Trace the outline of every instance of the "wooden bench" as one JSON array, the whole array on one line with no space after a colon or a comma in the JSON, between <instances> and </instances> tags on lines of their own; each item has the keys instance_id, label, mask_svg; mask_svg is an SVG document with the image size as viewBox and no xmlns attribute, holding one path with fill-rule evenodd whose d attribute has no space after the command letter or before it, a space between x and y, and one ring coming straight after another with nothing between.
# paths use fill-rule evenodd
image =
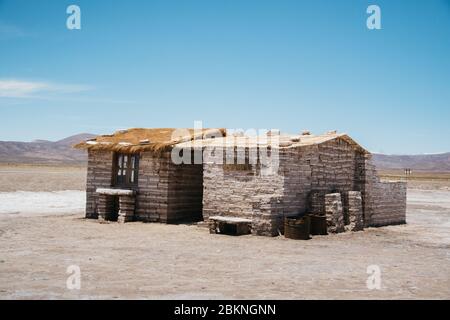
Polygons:
<instances>
[{"instance_id":1,"label":"wooden bench","mask_svg":"<svg viewBox=\"0 0 450 320\"><path fill-rule=\"evenodd\" d=\"M219 234L238 235L242 235L251 233L251 225L252 221L250 219L246 219L238 217L224 216L210 216L209 219L209 229L211 234Z\"/></svg>"}]
</instances>

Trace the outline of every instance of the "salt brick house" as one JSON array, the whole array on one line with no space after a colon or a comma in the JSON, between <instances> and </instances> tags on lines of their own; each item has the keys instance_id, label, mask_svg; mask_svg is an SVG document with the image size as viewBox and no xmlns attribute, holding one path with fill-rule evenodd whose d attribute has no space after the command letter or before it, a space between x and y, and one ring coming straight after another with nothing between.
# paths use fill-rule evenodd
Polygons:
<instances>
[{"instance_id":1,"label":"salt brick house","mask_svg":"<svg viewBox=\"0 0 450 320\"><path fill-rule=\"evenodd\" d=\"M87 200L85 217L111 220L173 223L185 221L204 221L219 216L225 219L242 219L250 222L252 233L257 235L276 236L283 230L283 217L309 213L326 216L330 232L341 232L347 230L360 230L365 227L406 223L406 184L402 182L381 182L372 163L370 153L346 134L331 132L320 135L312 135L307 132L300 135L278 135L276 144L258 138L235 135L227 136L224 129L204 129L200 133L185 129L185 134L173 139L174 129L131 129L80 143L75 147L88 149ZM171 161L171 153L174 149L178 152L200 155L202 164L176 164ZM244 162L238 163L237 154L244 154ZM265 152L268 156L262 161L261 156Z\"/></svg>"}]
</instances>

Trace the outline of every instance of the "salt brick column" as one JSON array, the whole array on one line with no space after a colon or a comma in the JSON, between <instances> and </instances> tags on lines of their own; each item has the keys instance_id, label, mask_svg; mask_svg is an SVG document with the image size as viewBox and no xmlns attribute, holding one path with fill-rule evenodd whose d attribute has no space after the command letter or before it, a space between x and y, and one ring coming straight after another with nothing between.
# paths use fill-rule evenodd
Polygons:
<instances>
[{"instance_id":1,"label":"salt brick column","mask_svg":"<svg viewBox=\"0 0 450 320\"><path fill-rule=\"evenodd\" d=\"M357 191L350 191L344 194L347 209L347 214L349 221L349 225L345 228L351 231L359 231L363 230L364 226L363 215L362 203L362 199L361 192Z\"/></svg>"},{"instance_id":2,"label":"salt brick column","mask_svg":"<svg viewBox=\"0 0 450 320\"><path fill-rule=\"evenodd\" d=\"M118 222L122 223L129 222L134 220L135 210L135 197L133 196L126 196L122 195L120 196L119 197L119 211Z\"/></svg>"},{"instance_id":3,"label":"salt brick column","mask_svg":"<svg viewBox=\"0 0 450 320\"><path fill-rule=\"evenodd\" d=\"M325 194L325 210L327 219L328 233L339 233L345 231L344 224L343 207L340 193L334 193L330 194Z\"/></svg>"},{"instance_id":4,"label":"salt brick column","mask_svg":"<svg viewBox=\"0 0 450 320\"><path fill-rule=\"evenodd\" d=\"M98 219L102 221L109 220L113 210L114 204L114 200L112 196L103 194L99 194L98 197L97 203Z\"/></svg>"}]
</instances>

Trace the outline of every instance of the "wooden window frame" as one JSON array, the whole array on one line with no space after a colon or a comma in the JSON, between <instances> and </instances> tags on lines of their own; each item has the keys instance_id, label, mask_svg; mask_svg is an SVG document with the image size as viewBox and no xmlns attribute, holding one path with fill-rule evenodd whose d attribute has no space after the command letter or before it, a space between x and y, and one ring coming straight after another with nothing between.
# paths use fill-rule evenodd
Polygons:
<instances>
[{"instance_id":1,"label":"wooden window frame","mask_svg":"<svg viewBox=\"0 0 450 320\"><path fill-rule=\"evenodd\" d=\"M140 154L134 153L135 154L115 153L113 161L113 178L114 186L119 187L129 187L127 188L137 187L138 183L139 167ZM120 170L125 172L124 176L122 173L120 176L123 176L124 181L119 181L119 169ZM119 159L121 159L121 163L119 166Z\"/></svg>"}]
</instances>

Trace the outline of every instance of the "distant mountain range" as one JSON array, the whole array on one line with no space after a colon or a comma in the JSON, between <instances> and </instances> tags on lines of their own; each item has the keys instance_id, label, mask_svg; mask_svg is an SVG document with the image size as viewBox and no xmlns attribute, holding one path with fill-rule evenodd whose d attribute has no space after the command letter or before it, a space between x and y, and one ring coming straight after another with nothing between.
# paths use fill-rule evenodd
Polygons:
<instances>
[{"instance_id":1,"label":"distant mountain range","mask_svg":"<svg viewBox=\"0 0 450 320\"><path fill-rule=\"evenodd\" d=\"M77 150L72 148L73 145L84 140L95 137L96 135L84 133L66 138L55 142L44 140L38 140L30 142L0 141L0 163L21 163L44 164L72 164L77 165L86 163L87 159L86 151L82 150Z\"/></svg>"},{"instance_id":2,"label":"distant mountain range","mask_svg":"<svg viewBox=\"0 0 450 320\"><path fill-rule=\"evenodd\" d=\"M81 141L95 137L96 135L87 133L83 133L66 138L55 142L43 140L38 140L31 142L0 141L0 163L21 163L44 164L68 164L81 165L86 163L87 156L85 151L73 149L72 146ZM440 172L450 172L450 153L444 153L442 154L418 155L395 155L373 154L374 161L378 169L388 170L409 168L414 170L418 170Z\"/></svg>"},{"instance_id":3,"label":"distant mountain range","mask_svg":"<svg viewBox=\"0 0 450 320\"><path fill-rule=\"evenodd\" d=\"M377 168L386 170L401 169L409 168L409 169L422 171L445 172L450 172L450 151L449 153L435 154L411 155L395 155L373 154L373 158Z\"/></svg>"}]
</instances>

